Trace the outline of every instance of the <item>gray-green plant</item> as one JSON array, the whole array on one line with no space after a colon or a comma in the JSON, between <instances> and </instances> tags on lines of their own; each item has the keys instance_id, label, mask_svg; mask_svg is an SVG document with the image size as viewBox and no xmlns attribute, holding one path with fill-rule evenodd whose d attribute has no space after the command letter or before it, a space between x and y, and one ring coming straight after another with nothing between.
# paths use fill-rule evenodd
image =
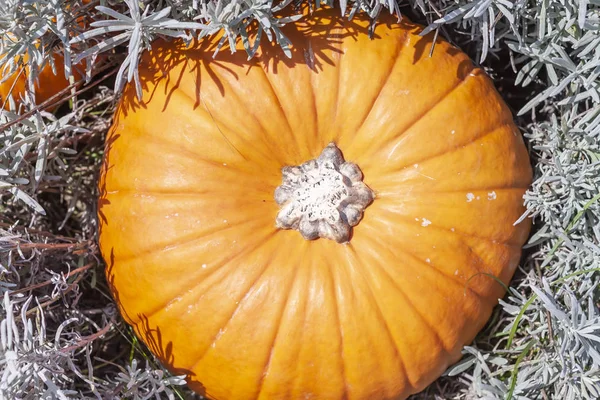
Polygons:
<instances>
[{"instance_id":1,"label":"gray-green plant","mask_svg":"<svg viewBox=\"0 0 600 400\"><path fill-rule=\"evenodd\" d=\"M0 76L5 78L23 68L23 55L28 55L28 89L20 105L9 98L0 114L0 290L3 296L0 329L0 399L87 398L189 398L181 377L171 377L138 341L118 315L102 277L102 265L95 242L96 180L102 153L102 145L116 97L128 81L140 88L137 70L140 55L157 37L191 39L224 32L219 48L224 51L226 43L242 42L250 59L263 39L279 44L284 55L292 45L279 28L301 17L289 12L293 1L239 0L97 0L83 6L79 0L0 0ZM521 218L532 218L535 226L519 271L484 331L464 351L464 357L416 399L600 399L600 320L598 297L600 257L600 0L370 0L310 1L313 7L333 6L350 18L357 13L369 13L374 25L383 14L409 17L426 25L425 32L434 32L461 47L493 77L514 112L527 140L535 173L534 182L523 198L528 211ZM36 71L49 62L57 73L72 78L73 64L119 48L112 58L114 85L102 80L82 96L65 93L67 103L58 117L35 104ZM65 58L60 66L50 57L54 48L62 48ZM247 34L250 24L257 24L261 33L253 42ZM84 29L75 17L85 14L94 22ZM88 67L86 80L93 85L92 72Z\"/></svg>"}]
</instances>

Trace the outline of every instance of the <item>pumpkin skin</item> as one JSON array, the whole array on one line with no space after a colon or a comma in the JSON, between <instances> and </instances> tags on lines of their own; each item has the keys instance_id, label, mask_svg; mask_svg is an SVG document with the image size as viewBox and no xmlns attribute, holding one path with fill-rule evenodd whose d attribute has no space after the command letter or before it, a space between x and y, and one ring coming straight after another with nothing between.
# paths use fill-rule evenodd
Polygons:
<instances>
[{"instance_id":1,"label":"pumpkin skin","mask_svg":"<svg viewBox=\"0 0 600 400\"><path fill-rule=\"evenodd\" d=\"M52 56L57 72L55 75L50 64L46 63L38 73L37 79L35 83L36 99L36 104L41 104L70 85L69 81L64 75L62 71L64 63L64 57L60 51L55 51ZM22 73L19 68L6 80L0 84L0 107L4 104L5 109L9 109L7 99L11 93L14 100L17 105L21 103L27 87L27 74L30 72L28 67ZM79 80L83 78L85 73L86 62L82 60L79 64L71 66L75 80ZM77 17L78 25L82 28L86 28L89 24L89 17L84 15ZM23 65L27 65L28 56L26 53L23 57ZM100 54L98 58L98 63L106 58L105 54ZM92 0L83 0L82 4L87 4ZM57 107L50 107L51 111Z\"/></svg>"},{"instance_id":2,"label":"pumpkin skin","mask_svg":"<svg viewBox=\"0 0 600 400\"><path fill-rule=\"evenodd\" d=\"M36 103L40 104L47 100L70 85L68 81L60 70L64 62L64 57L57 52L52 56L58 73L55 75L50 64L45 64L39 72L35 83L36 91ZM6 103L5 108L8 109L7 98L11 93L16 104L20 104L25 93L27 82L27 76L29 70L27 67L23 73L19 73L19 69L12 74L13 75L0 84L0 105ZM77 71L82 65L78 65L74 67L74 72L76 79L80 79L83 75ZM23 63L26 63L28 58L25 54Z\"/></svg>"},{"instance_id":3,"label":"pumpkin skin","mask_svg":"<svg viewBox=\"0 0 600 400\"><path fill-rule=\"evenodd\" d=\"M213 399L402 399L425 388L461 356L461 347L471 342L487 321L504 288L489 275L509 284L530 229L528 220L513 226L523 211L522 196L532 179L526 148L509 111L488 77L457 49L440 40L429 58L432 36L418 37L421 28L405 20L377 24L373 41L367 35L368 20L356 17L350 22L341 18L338 11L320 10L283 31L294 45L289 61L272 45L263 43L256 58L248 61L244 51L231 54L226 50L212 60L218 37L187 48L180 44L157 42L145 57L140 72L144 87L144 101L137 101L132 86L125 92L109 133L99 188L100 249L107 264L106 276L123 318L173 373L186 373L190 388ZM324 239L305 241L297 231L277 229L274 222L279 209L273 198L283 167L315 159L330 141L338 145L346 159L358 165L375 196L347 245Z\"/></svg>"}]
</instances>

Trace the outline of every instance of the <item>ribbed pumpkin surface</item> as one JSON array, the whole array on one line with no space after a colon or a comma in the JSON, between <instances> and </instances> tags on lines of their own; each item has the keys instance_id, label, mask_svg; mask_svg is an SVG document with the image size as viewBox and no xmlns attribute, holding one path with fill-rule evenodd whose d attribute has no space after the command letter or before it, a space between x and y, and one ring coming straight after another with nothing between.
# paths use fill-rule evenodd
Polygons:
<instances>
[{"instance_id":1,"label":"ribbed pumpkin surface","mask_svg":"<svg viewBox=\"0 0 600 400\"><path fill-rule=\"evenodd\" d=\"M189 374L190 387L215 399L401 399L424 388L460 357L460 351L484 325L504 288L489 275L509 283L530 228L528 222L512 226L523 212L522 196L532 177L525 146L510 113L486 75L472 65L466 55L442 41L429 58L432 36L418 37L420 28L407 22L377 25L374 40L368 40L366 20L345 21L328 11L321 11L283 30L294 45L290 61L274 46L260 48L258 57L250 61L242 50L232 55L226 49L212 60L217 39L187 50L181 45L156 43L141 68L145 99L140 104L130 86L123 99L108 139L100 187L100 245L107 264L107 276L122 314L146 343L175 372ZM281 181L281 168L314 159L330 141L336 143L347 160L357 164L376 196L347 245L324 239L307 241L295 230L279 230L274 226L278 208L272 194Z\"/></svg>"}]
</instances>

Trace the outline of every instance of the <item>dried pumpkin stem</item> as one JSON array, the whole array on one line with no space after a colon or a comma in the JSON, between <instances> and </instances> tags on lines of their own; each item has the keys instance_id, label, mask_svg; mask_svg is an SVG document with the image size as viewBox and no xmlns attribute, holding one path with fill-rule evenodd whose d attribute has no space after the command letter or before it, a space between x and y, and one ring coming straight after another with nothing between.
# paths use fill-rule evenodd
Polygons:
<instances>
[{"instance_id":1,"label":"dried pumpkin stem","mask_svg":"<svg viewBox=\"0 0 600 400\"><path fill-rule=\"evenodd\" d=\"M287 167L282 168L282 183L275 191L275 200L281 207L276 219L276 227L283 229L294 229L299 231L305 239L310 240L321 238L330 239L340 243L344 243L350 240L352 227L357 225L362 218L364 210L374 200L374 192L362 181L363 175L360 169L356 164L345 161L340 150L334 143L330 143L322 152L318 158L304 163L299 166Z\"/></svg>"}]
</instances>

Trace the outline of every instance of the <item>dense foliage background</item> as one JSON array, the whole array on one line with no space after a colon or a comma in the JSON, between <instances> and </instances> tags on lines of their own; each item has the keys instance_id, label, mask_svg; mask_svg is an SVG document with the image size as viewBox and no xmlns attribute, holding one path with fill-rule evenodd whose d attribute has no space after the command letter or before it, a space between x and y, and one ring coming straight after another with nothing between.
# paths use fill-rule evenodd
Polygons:
<instances>
[{"instance_id":1,"label":"dense foliage background","mask_svg":"<svg viewBox=\"0 0 600 400\"><path fill-rule=\"evenodd\" d=\"M291 1L253 0L90 0L0 0L0 77L21 73L25 64L32 71L24 102L8 101L0 115L0 285L2 296L0 332L0 399L131 398L192 398L180 377L173 377L161 368L121 320L109 295L96 243L96 180L102 156L103 138L110 124L116 98L126 82L137 83L137 57L158 36L187 38L225 32L224 41L246 40L248 25L256 20L264 31L259 40L277 41L285 52L290 45L278 28L294 20ZM525 251L522 266L487 326L473 345L464 348L464 358L416 399L600 399L600 323L598 293L600 257L600 0L401 0L341 0L337 2L310 0L312 7L331 5L350 17L356 12L369 13L374 22L385 13L407 16L462 48L493 77L499 90L512 108L527 140L536 177L524 200L528 210L522 218L534 218L534 231ZM56 73L68 77L73 84L41 105L36 103L34 82L38 69L50 62ZM52 62L54 49L64 54L64 62ZM256 43L247 43L247 51L251 57ZM72 74L77 68L86 75Z\"/></svg>"}]
</instances>

